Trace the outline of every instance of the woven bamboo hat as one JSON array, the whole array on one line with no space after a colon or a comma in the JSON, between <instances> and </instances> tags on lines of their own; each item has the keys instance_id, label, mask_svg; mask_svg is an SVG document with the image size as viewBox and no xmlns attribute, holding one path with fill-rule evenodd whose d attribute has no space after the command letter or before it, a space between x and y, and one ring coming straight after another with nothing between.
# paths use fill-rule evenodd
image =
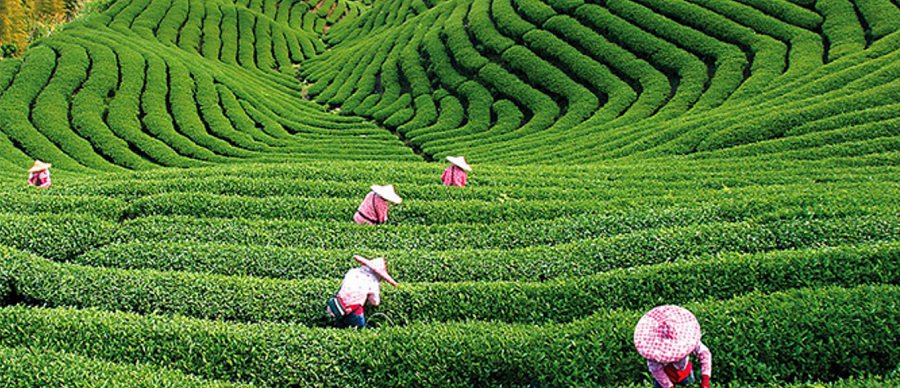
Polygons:
<instances>
[{"instance_id":1,"label":"woven bamboo hat","mask_svg":"<svg viewBox=\"0 0 900 388\"><path fill-rule=\"evenodd\" d=\"M53 165L46 163L45 163L39 160L35 160L34 164L30 169L29 167L28 172L33 173L42 171L47 169L51 167Z\"/></svg>"},{"instance_id":2,"label":"woven bamboo hat","mask_svg":"<svg viewBox=\"0 0 900 388\"><path fill-rule=\"evenodd\" d=\"M472 171L471 167L469 165L465 160L464 156L452 157L454 156L448 156L445 158L453 164L467 171Z\"/></svg>"},{"instance_id":3,"label":"woven bamboo hat","mask_svg":"<svg viewBox=\"0 0 900 388\"><path fill-rule=\"evenodd\" d=\"M397 282L392 278L388 272L386 267L386 263L384 258L377 258L369 260L362 256L358 255L354 255L353 258L357 260L357 261L371 269L376 273L383 279L392 285L397 286Z\"/></svg>"},{"instance_id":4,"label":"woven bamboo hat","mask_svg":"<svg viewBox=\"0 0 900 388\"><path fill-rule=\"evenodd\" d=\"M641 318L636 326L634 334L634 343L639 353L649 360L661 363L668 363L678 361L691 353L699 343L701 338L701 331L699 323L695 316L688 310L679 306L671 305L657 306L648 312Z\"/></svg>"},{"instance_id":5,"label":"woven bamboo hat","mask_svg":"<svg viewBox=\"0 0 900 388\"><path fill-rule=\"evenodd\" d=\"M371 190L388 201L398 204L402 202L402 198L397 195L394 189L393 185L380 186L376 185L372 185Z\"/></svg>"}]
</instances>

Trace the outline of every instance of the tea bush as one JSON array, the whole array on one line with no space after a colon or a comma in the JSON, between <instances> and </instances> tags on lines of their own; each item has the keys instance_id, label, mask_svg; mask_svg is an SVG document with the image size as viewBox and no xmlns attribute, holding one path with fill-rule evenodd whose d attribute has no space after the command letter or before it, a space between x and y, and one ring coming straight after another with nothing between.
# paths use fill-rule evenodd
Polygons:
<instances>
[{"instance_id":1,"label":"tea bush","mask_svg":"<svg viewBox=\"0 0 900 388\"><path fill-rule=\"evenodd\" d=\"M120 387L154 387L167 386L216 388L235 387L252 387L248 384L235 384L224 382L206 380L174 370L143 365L131 365L117 364L65 352L49 351L38 348L20 348L0 347L0 384L25 388L32 387L36 388L50 386L108 387L110 383Z\"/></svg>"},{"instance_id":2,"label":"tea bush","mask_svg":"<svg viewBox=\"0 0 900 388\"><path fill-rule=\"evenodd\" d=\"M82 310L15 307L0 308L0 343L7 347L40 347L55 351L74 352L118 363L164 363L184 372L221 380L273 386L292 385L341 386L331 377L352 378L372 386L392 386L414 382L435 386L526 384L540 380L552 386L605 385L644 381L643 361L632 346L632 331L643 310L600 311L567 325L543 328L529 325L470 322L440 325L429 323L359 332L309 328L277 324L245 325L174 317L150 316ZM767 295L754 293L728 301L711 301L686 305L696 314L705 332L704 342L716 351L717 374L721 379L760 383L776 373L784 381L833 380L841 377L842 371L863 369L879 375L891 372L900 360L889 350L898 345L889 328L900 322L896 309L890 307L898 292L895 286L863 286L846 289L836 287L794 290ZM832 360L826 354L854 350L853 360ZM782 351L786 346L814 356L797 358ZM425 366L441 374L416 374Z\"/></svg>"}]
</instances>

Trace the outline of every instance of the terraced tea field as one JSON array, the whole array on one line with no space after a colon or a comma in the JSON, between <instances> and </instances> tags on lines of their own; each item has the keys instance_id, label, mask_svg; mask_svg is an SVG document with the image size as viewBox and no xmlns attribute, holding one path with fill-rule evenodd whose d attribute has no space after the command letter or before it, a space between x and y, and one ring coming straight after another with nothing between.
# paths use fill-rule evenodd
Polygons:
<instances>
[{"instance_id":1,"label":"terraced tea field","mask_svg":"<svg viewBox=\"0 0 900 388\"><path fill-rule=\"evenodd\" d=\"M22 58L0 59L0 386L343 387L646 387L652 384L631 336L641 314L660 304L681 304L696 313L713 356L713 387L896 387L900 368L900 153L897 122L900 99L900 3L893 0L196 0L110 0L31 46ZM382 286L382 306L368 309L366 330L335 330L324 312L325 299L335 291L356 254L384 258L399 287ZM404 201L391 207L386 225L357 226L350 219L372 184L393 184ZM464 188L440 186L444 156L463 154L474 168ZM27 187L25 171L36 158L53 164L51 188Z\"/></svg>"}]
</instances>

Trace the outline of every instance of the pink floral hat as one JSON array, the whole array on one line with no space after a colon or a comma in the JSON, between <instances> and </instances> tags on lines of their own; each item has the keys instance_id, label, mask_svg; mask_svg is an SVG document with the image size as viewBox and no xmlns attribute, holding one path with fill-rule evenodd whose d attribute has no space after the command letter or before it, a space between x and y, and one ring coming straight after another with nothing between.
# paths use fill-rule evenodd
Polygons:
<instances>
[{"instance_id":1,"label":"pink floral hat","mask_svg":"<svg viewBox=\"0 0 900 388\"><path fill-rule=\"evenodd\" d=\"M636 326L634 334L634 343L639 353L647 359L660 363L668 363L678 361L691 353L699 343L701 338L701 331L699 323L695 316L688 310L682 307L673 305L663 305L650 310L641 318Z\"/></svg>"},{"instance_id":2,"label":"pink floral hat","mask_svg":"<svg viewBox=\"0 0 900 388\"><path fill-rule=\"evenodd\" d=\"M362 264L370 268L383 279L392 285L397 286L397 282L391 277L386 268L386 263L384 258L376 258L371 260L359 255L355 255L352 257Z\"/></svg>"}]
</instances>

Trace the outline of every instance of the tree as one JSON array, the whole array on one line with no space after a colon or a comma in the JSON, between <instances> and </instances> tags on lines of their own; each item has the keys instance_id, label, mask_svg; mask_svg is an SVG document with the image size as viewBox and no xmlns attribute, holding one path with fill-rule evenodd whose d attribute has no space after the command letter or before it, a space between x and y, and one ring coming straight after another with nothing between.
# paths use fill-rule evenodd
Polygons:
<instances>
[{"instance_id":1,"label":"tree","mask_svg":"<svg viewBox=\"0 0 900 388\"><path fill-rule=\"evenodd\" d=\"M66 7L63 0L32 0L32 18L33 20L47 23L60 22L64 20L66 13Z\"/></svg>"},{"instance_id":2,"label":"tree","mask_svg":"<svg viewBox=\"0 0 900 388\"><path fill-rule=\"evenodd\" d=\"M28 42L28 31L30 23L26 6L19 0L0 0L0 46L4 46L3 55L8 57L10 53L22 53ZM12 45L15 49L10 48L8 45Z\"/></svg>"}]
</instances>

